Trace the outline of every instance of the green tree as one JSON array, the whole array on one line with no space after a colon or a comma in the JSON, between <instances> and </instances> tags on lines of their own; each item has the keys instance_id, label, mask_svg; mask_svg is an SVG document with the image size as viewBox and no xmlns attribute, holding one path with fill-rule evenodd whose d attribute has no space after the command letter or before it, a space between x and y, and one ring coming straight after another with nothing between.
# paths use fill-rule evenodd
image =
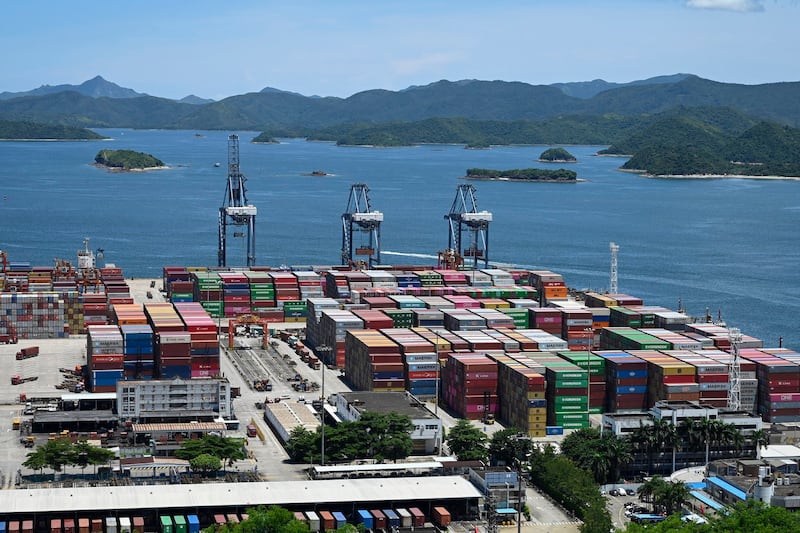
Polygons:
<instances>
[{"instance_id":1,"label":"green tree","mask_svg":"<svg viewBox=\"0 0 800 533\"><path fill-rule=\"evenodd\" d=\"M313 432L301 426L297 426L291 430L286 446L286 450L291 460L300 463L304 462L313 463L320 456L321 450L320 438L318 432ZM332 435L330 430L326 427L327 447L326 453L332 448L331 437L335 445L335 435Z\"/></svg>"},{"instance_id":2,"label":"green tree","mask_svg":"<svg viewBox=\"0 0 800 533\"><path fill-rule=\"evenodd\" d=\"M41 471L49 465L45 456L43 447L39 447L28 453L24 462L21 465L35 471Z\"/></svg>"},{"instance_id":3,"label":"green tree","mask_svg":"<svg viewBox=\"0 0 800 533\"><path fill-rule=\"evenodd\" d=\"M474 460L487 461L488 453L486 446L487 438L484 432L474 426L467 420L461 419L449 430L446 441L451 453L455 455L460 461L467 461Z\"/></svg>"},{"instance_id":4,"label":"green tree","mask_svg":"<svg viewBox=\"0 0 800 533\"><path fill-rule=\"evenodd\" d=\"M489 444L489 456L491 464L496 465L503 465L514 466L517 462L526 463L532 451L532 442L526 435L522 434L515 428L508 428L494 433L491 438Z\"/></svg>"},{"instance_id":5,"label":"green tree","mask_svg":"<svg viewBox=\"0 0 800 533\"><path fill-rule=\"evenodd\" d=\"M181 459L190 461L199 455L208 454L218 458L222 461L224 465L232 466L237 460L241 460L247 457L244 447L244 442L241 438L223 437L216 435L205 435L203 438L184 441L180 449L175 452L175 456Z\"/></svg>"},{"instance_id":6,"label":"green tree","mask_svg":"<svg viewBox=\"0 0 800 533\"><path fill-rule=\"evenodd\" d=\"M81 440L72 445L72 458L71 463L80 466L83 471L89 464L94 466L106 464L115 457L115 453L110 450L91 445L85 440Z\"/></svg>"},{"instance_id":7,"label":"green tree","mask_svg":"<svg viewBox=\"0 0 800 533\"><path fill-rule=\"evenodd\" d=\"M666 480L660 476L655 476L643 484L639 490L639 496L642 501L647 501L653 504L654 511L663 513L670 515L680 510L689 497L689 488L682 482L671 482Z\"/></svg>"},{"instance_id":8,"label":"green tree","mask_svg":"<svg viewBox=\"0 0 800 533\"><path fill-rule=\"evenodd\" d=\"M207 476L214 472L219 471L222 467L222 461L217 457L213 455L205 453L206 454L201 454L193 458L189 461L191 469L202 474L203 476Z\"/></svg>"},{"instance_id":9,"label":"green tree","mask_svg":"<svg viewBox=\"0 0 800 533\"><path fill-rule=\"evenodd\" d=\"M64 465L74 464L74 455L72 445L70 441L65 439L57 439L49 442L39 447L47 466L55 472L61 472Z\"/></svg>"}]
</instances>

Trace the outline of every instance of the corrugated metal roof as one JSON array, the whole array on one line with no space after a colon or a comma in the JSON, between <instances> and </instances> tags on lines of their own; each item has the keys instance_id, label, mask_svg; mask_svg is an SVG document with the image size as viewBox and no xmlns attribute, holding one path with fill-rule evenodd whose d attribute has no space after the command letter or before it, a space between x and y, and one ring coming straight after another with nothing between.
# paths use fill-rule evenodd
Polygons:
<instances>
[{"instance_id":1,"label":"corrugated metal roof","mask_svg":"<svg viewBox=\"0 0 800 533\"><path fill-rule=\"evenodd\" d=\"M165 423L143 424L132 424L132 430L137 433L144 432L171 431L220 431L226 430L226 426L224 423L210 422L199 422L197 423Z\"/></svg>"},{"instance_id":2,"label":"corrugated metal roof","mask_svg":"<svg viewBox=\"0 0 800 533\"><path fill-rule=\"evenodd\" d=\"M297 481L245 483L212 483L206 484L68 488L0 491L0 509L12 510L16 513L64 512L78 510L119 510L189 508L240 506L306 504L327 504L380 501L407 501L478 498L483 496L470 482L459 476L385 478L377 479Z\"/></svg>"}]
</instances>

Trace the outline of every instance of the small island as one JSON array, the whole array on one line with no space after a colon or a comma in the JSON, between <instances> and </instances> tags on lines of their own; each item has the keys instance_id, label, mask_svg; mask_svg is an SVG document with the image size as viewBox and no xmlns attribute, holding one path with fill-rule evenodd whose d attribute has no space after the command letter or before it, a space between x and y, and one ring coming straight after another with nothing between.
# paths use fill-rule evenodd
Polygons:
<instances>
[{"instance_id":1,"label":"small island","mask_svg":"<svg viewBox=\"0 0 800 533\"><path fill-rule=\"evenodd\" d=\"M501 170L470 168L462 179L477 180L496 181L535 182L562 183L575 183L584 180L578 180L576 172L564 169L551 170L547 169L538 169L534 168L522 169Z\"/></svg>"},{"instance_id":2,"label":"small island","mask_svg":"<svg viewBox=\"0 0 800 533\"><path fill-rule=\"evenodd\" d=\"M563 148L559 147L557 148L551 148L546 150L539 156L538 160L539 162L560 163L573 163L578 162L574 155L573 155Z\"/></svg>"},{"instance_id":3,"label":"small island","mask_svg":"<svg viewBox=\"0 0 800 533\"><path fill-rule=\"evenodd\" d=\"M165 164L160 160L149 154L128 150L100 150L95 158L95 165L118 171L135 171L150 170L166 168Z\"/></svg>"},{"instance_id":4,"label":"small island","mask_svg":"<svg viewBox=\"0 0 800 533\"><path fill-rule=\"evenodd\" d=\"M257 136L250 141L255 144L280 144L278 140L271 136L267 132L263 132Z\"/></svg>"}]
</instances>

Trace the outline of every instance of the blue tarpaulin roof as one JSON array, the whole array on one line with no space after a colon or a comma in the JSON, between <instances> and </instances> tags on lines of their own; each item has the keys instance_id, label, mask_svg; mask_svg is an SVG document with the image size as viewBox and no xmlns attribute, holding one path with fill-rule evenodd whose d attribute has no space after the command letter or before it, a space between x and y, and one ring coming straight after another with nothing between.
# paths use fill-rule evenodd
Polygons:
<instances>
[{"instance_id":1,"label":"blue tarpaulin roof","mask_svg":"<svg viewBox=\"0 0 800 533\"><path fill-rule=\"evenodd\" d=\"M706 483L704 482L687 482L686 484L685 482L686 487L690 489L691 490L702 490L706 488Z\"/></svg>"},{"instance_id":2,"label":"blue tarpaulin roof","mask_svg":"<svg viewBox=\"0 0 800 533\"><path fill-rule=\"evenodd\" d=\"M517 510L512 508L500 508L496 510L497 515L498 514L517 514Z\"/></svg>"},{"instance_id":3,"label":"blue tarpaulin roof","mask_svg":"<svg viewBox=\"0 0 800 533\"><path fill-rule=\"evenodd\" d=\"M717 477L709 477L706 481L722 489L731 494L735 497L741 500L746 500L746 495L744 491Z\"/></svg>"},{"instance_id":4,"label":"blue tarpaulin roof","mask_svg":"<svg viewBox=\"0 0 800 533\"><path fill-rule=\"evenodd\" d=\"M692 496L707 506L716 511L721 510L724 506L720 504L712 499L706 494L699 491L694 490L689 492Z\"/></svg>"}]
</instances>

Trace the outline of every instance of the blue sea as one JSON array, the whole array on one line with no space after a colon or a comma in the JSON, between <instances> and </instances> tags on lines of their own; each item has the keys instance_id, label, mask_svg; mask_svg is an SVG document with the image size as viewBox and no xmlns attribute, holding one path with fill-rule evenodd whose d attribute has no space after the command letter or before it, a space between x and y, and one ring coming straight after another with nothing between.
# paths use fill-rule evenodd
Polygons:
<instances>
[{"instance_id":1,"label":"blue sea","mask_svg":"<svg viewBox=\"0 0 800 533\"><path fill-rule=\"evenodd\" d=\"M494 213L489 232L489 259L500 264L553 270L562 274L570 287L608 289L610 262L609 241L619 243L619 290L643 298L646 304L677 308L679 300L692 315L711 314L776 348L782 335L784 346L800 350L800 289L798 231L800 227L800 181L649 179L616 170L625 159L592 156L601 146L568 147L579 163L566 166L586 182L574 184L475 182L479 209ZM228 132L108 130L96 130L113 140L86 142L0 142L0 246L11 260L50 266L55 258L72 259L87 236L92 249L103 248L105 262L120 266L127 277L159 277L164 265L217 266L217 213L225 197ZM534 161L546 147L528 146L467 150L461 146L429 145L405 148L342 147L299 139L282 139L278 145L257 145L249 142L258 132L237 132L240 136L240 166L247 179L247 199L257 207L256 260L263 265L334 265L340 262L342 220L352 183L367 183L373 209L385 213L381 242L383 264L433 264L437 251L447 247L448 225L444 218L453 203L460 179L470 167L505 169L545 165ZM170 169L143 173L111 173L90 164L102 148L141 150L162 159ZM229 239L228 265L244 265L243 239ZM321 177L305 176L315 169L333 174Z\"/></svg>"}]
</instances>

